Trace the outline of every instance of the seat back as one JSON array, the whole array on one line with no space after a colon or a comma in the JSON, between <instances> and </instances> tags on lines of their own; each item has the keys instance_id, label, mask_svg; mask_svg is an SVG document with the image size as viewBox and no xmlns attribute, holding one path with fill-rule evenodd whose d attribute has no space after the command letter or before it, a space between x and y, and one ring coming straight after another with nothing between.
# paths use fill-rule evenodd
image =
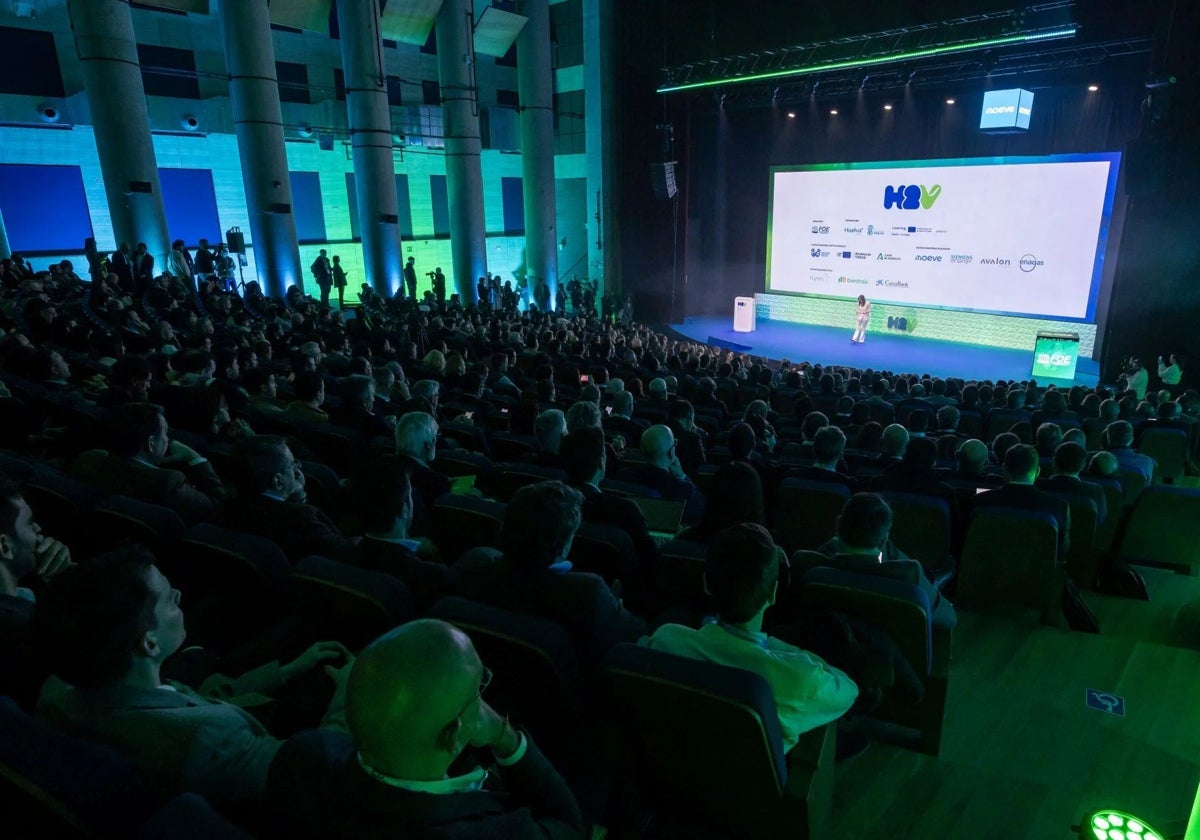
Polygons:
<instances>
[{"instance_id":1,"label":"seat back","mask_svg":"<svg viewBox=\"0 0 1200 840\"><path fill-rule=\"evenodd\" d=\"M466 550L477 547L498 545L506 504L466 495L443 495L434 502L431 513L432 540L438 547L444 561L453 564Z\"/></svg>"},{"instance_id":2,"label":"seat back","mask_svg":"<svg viewBox=\"0 0 1200 840\"><path fill-rule=\"evenodd\" d=\"M104 747L69 737L28 717L10 698L1 697L0 704L0 798L7 816L9 837L130 837L159 802L130 763Z\"/></svg>"},{"instance_id":3,"label":"seat back","mask_svg":"<svg viewBox=\"0 0 1200 840\"><path fill-rule=\"evenodd\" d=\"M1139 498L1148 483L1146 478L1142 472L1117 470L1116 477L1123 488L1122 499L1122 504L1125 509L1131 508Z\"/></svg>"},{"instance_id":4,"label":"seat back","mask_svg":"<svg viewBox=\"0 0 1200 840\"><path fill-rule=\"evenodd\" d=\"M457 626L470 637L482 661L493 671L494 677L487 693L488 702L512 719L515 724L528 728L540 745L551 754L561 751L578 727L582 708L578 690L580 670L573 645L565 629L554 621L448 596L433 605L428 614Z\"/></svg>"},{"instance_id":5,"label":"seat back","mask_svg":"<svg viewBox=\"0 0 1200 840\"><path fill-rule=\"evenodd\" d=\"M655 499L662 497L660 492L654 488L636 483L606 478L600 482L600 488L605 494L629 497L637 497Z\"/></svg>"},{"instance_id":6,"label":"seat back","mask_svg":"<svg viewBox=\"0 0 1200 840\"><path fill-rule=\"evenodd\" d=\"M498 479L497 496L506 501L510 499L520 489L525 486L549 480L567 482L567 476L565 470L532 464L514 463L506 463L498 465L500 474Z\"/></svg>"},{"instance_id":7,"label":"seat back","mask_svg":"<svg viewBox=\"0 0 1200 840\"><path fill-rule=\"evenodd\" d=\"M583 521L576 531L568 558L577 571L588 572L599 575L610 583L614 580L623 577L637 567L637 557L630 534L621 528Z\"/></svg>"},{"instance_id":8,"label":"seat back","mask_svg":"<svg viewBox=\"0 0 1200 840\"><path fill-rule=\"evenodd\" d=\"M1118 479L1111 477L1102 477L1088 476L1083 480L1101 487L1105 495L1106 509L1106 516L1102 522L1098 522L1096 539L1097 547L1101 552L1107 551L1111 548L1122 519L1122 513L1123 487Z\"/></svg>"},{"instance_id":9,"label":"seat back","mask_svg":"<svg viewBox=\"0 0 1200 840\"><path fill-rule=\"evenodd\" d=\"M172 798L143 825L138 834L139 840L252 840L252 835L226 820L202 797L193 793L185 793Z\"/></svg>"},{"instance_id":10,"label":"seat back","mask_svg":"<svg viewBox=\"0 0 1200 840\"><path fill-rule=\"evenodd\" d=\"M1187 432L1180 429L1147 427L1142 430L1138 445L1138 451L1155 459L1158 466L1156 480L1171 483L1183 475L1188 452L1188 439Z\"/></svg>"},{"instance_id":11,"label":"seat back","mask_svg":"<svg viewBox=\"0 0 1200 840\"><path fill-rule=\"evenodd\" d=\"M431 467L445 476L452 478L466 476L477 476L482 473L488 473L492 468L492 462L485 456L479 453L461 450L440 450L435 460L431 463Z\"/></svg>"},{"instance_id":12,"label":"seat back","mask_svg":"<svg viewBox=\"0 0 1200 840\"><path fill-rule=\"evenodd\" d=\"M945 561L951 550L951 517L949 507L944 499L924 495L893 491L884 491L880 494L886 499L893 512L893 522L890 535L895 544L909 556L927 565L935 566Z\"/></svg>"},{"instance_id":13,"label":"seat back","mask_svg":"<svg viewBox=\"0 0 1200 840\"><path fill-rule=\"evenodd\" d=\"M786 478L780 482L776 495L774 510L774 530L778 531L789 549L816 549L834 536L837 518L850 495L849 489L841 484L808 480L799 478Z\"/></svg>"},{"instance_id":14,"label":"seat back","mask_svg":"<svg viewBox=\"0 0 1200 840\"><path fill-rule=\"evenodd\" d=\"M36 515L38 522L46 532L71 544L73 535L78 534L91 511L107 495L104 491L84 482L71 478L49 467L36 467L22 491L23 496Z\"/></svg>"},{"instance_id":15,"label":"seat back","mask_svg":"<svg viewBox=\"0 0 1200 840\"><path fill-rule=\"evenodd\" d=\"M1094 501L1081 495L1048 491L1067 502L1070 510L1070 545L1065 560L1067 574L1079 588L1091 590L1095 587L1099 560L1099 552L1097 547L1098 514Z\"/></svg>"},{"instance_id":16,"label":"seat back","mask_svg":"<svg viewBox=\"0 0 1200 840\"><path fill-rule=\"evenodd\" d=\"M668 534L674 535L679 532L686 503L684 500L641 497L636 496L631 498L643 515L646 521L648 530L655 533Z\"/></svg>"},{"instance_id":17,"label":"seat back","mask_svg":"<svg viewBox=\"0 0 1200 840\"><path fill-rule=\"evenodd\" d=\"M1018 606L1046 611L1056 605L1063 589L1057 563L1058 529L1054 517L1049 513L994 507L976 509L971 518L959 566L956 602L964 609L982 610Z\"/></svg>"},{"instance_id":18,"label":"seat back","mask_svg":"<svg viewBox=\"0 0 1200 840\"><path fill-rule=\"evenodd\" d=\"M1182 573L1193 575L1200 573L1200 489L1158 485L1145 489L1132 511L1120 540L1116 555L1126 562L1172 568Z\"/></svg>"},{"instance_id":19,"label":"seat back","mask_svg":"<svg viewBox=\"0 0 1200 840\"><path fill-rule=\"evenodd\" d=\"M93 511L87 542L95 553L99 553L110 550L125 541L130 540L143 544L158 555L165 554L182 538L187 528L181 517L173 510L129 497L117 495L100 502Z\"/></svg>"},{"instance_id":20,"label":"seat back","mask_svg":"<svg viewBox=\"0 0 1200 840\"><path fill-rule=\"evenodd\" d=\"M769 684L758 674L632 645L618 645L608 654L602 675L603 695L611 710L633 735L645 787L654 804L701 825L742 837L773 836L808 837L809 815L805 799L789 803L789 765L783 751L777 708ZM820 813L824 789L816 784L811 810Z\"/></svg>"},{"instance_id":21,"label":"seat back","mask_svg":"<svg viewBox=\"0 0 1200 840\"><path fill-rule=\"evenodd\" d=\"M711 600L704 590L703 577L706 563L707 545L673 538L661 546L659 559L655 566L656 582L659 591L667 605L686 608L694 619L698 619L706 614L712 614Z\"/></svg>"},{"instance_id":22,"label":"seat back","mask_svg":"<svg viewBox=\"0 0 1200 840\"><path fill-rule=\"evenodd\" d=\"M411 592L404 583L389 575L316 556L310 556L302 560L290 575L292 607L311 640L335 639L354 651L360 649L384 633L416 616Z\"/></svg>"}]
</instances>

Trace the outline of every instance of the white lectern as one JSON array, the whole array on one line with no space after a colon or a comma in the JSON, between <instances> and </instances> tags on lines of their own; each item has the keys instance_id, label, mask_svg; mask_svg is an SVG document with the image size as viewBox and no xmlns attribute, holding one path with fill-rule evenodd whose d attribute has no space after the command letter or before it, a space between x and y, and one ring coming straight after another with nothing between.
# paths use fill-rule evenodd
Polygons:
<instances>
[{"instance_id":1,"label":"white lectern","mask_svg":"<svg viewBox=\"0 0 1200 840\"><path fill-rule=\"evenodd\" d=\"M756 320L755 297L736 297L734 303L733 331L738 332L753 332L756 328Z\"/></svg>"}]
</instances>

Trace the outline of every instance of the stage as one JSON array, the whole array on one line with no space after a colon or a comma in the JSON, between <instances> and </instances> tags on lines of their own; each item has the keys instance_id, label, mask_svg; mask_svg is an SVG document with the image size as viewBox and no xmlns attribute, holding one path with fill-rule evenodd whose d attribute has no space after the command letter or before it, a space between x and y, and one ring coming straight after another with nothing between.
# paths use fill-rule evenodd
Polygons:
<instances>
[{"instance_id":1,"label":"stage","mask_svg":"<svg viewBox=\"0 0 1200 840\"><path fill-rule=\"evenodd\" d=\"M729 316L687 317L682 324L671 325L672 329L690 339L776 360L786 358L792 361L852 366L966 379L1027 380L1031 375L1033 348L1023 350L989 347L888 333L869 333L864 344L850 342L854 324L849 321L844 329L772 321L760 319L754 332L734 332ZM1081 357L1073 384L1062 380L1039 380L1045 383L1095 385L1099 374L1099 362Z\"/></svg>"}]
</instances>

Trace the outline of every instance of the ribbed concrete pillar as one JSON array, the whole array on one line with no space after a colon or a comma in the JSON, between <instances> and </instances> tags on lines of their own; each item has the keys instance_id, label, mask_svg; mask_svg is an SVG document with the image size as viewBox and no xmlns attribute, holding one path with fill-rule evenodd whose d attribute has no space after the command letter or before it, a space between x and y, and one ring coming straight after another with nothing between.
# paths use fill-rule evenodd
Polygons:
<instances>
[{"instance_id":1,"label":"ribbed concrete pillar","mask_svg":"<svg viewBox=\"0 0 1200 840\"><path fill-rule=\"evenodd\" d=\"M549 0L520 0L517 10L528 19L517 39L518 83L521 108L520 116L526 253L528 270L532 278L547 280L553 307L558 281L553 115L553 76L551 54Z\"/></svg>"},{"instance_id":2,"label":"ribbed concrete pillar","mask_svg":"<svg viewBox=\"0 0 1200 840\"><path fill-rule=\"evenodd\" d=\"M436 38L445 138L445 159L451 230L451 249L454 287L463 303L476 300L476 280L486 272L486 239L481 162L481 144L473 44L473 4L468 0L445 0L437 17Z\"/></svg>"},{"instance_id":3,"label":"ribbed concrete pillar","mask_svg":"<svg viewBox=\"0 0 1200 840\"><path fill-rule=\"evenodd\" d=\"M305 277L300 258L287 159L267 0L226 0L221 4L222 32L230 82L231 101L249 217L251 237L258 279L268 295L282 296L292 284L304 287Z\"/></svg>"},{"instance_id":4,"label":"ribbed concrete pillar","mask_svg":"<svg viewBox=\"0 0 1200 840\"><path fill-rule=\"evenodd\" d=\"M11 257L11 249L4 222L3 213L0 211L0 259L6 259Z\"/></svg>"},{"instance_id":5,"label":"ribbed concrete pillar","mask_svg":"<svg viewBox=\"0 0 1200 840\"><path fill-rule=\"evenodd\" d=\"M338 0L337 6L348 112L366 281L379 294L391 296L401 284L402 273L392 135L377 0Z\"/></svg>"},{"instance_id":6,"label":"ribbed concrete pillar","mask_svg":"<svg viewBox=\"0 0 1200 840\"><path fill-rule=\"evenodd\" d=\"M145 242L159 272L165 268L170 242L129 4L127 0L69 0L68 8L91 115L91 119L116 242Z\"/></svg>"},{"instance_id":7,"label":"ribbed concrete pillar","mask_svg":"<svg viewBox=\"0 0 1200 840\"><path fill-rule=\"evenodd\" d=\"M618 203L615 154L617 116L615 109L615 64L617 53L615 44L613 0L583 0L586 158L589 211L588 276L599 284L597 295L598 309L602 295L619 290L620 227L615 222Z\"/></svg>"}]
</instances>

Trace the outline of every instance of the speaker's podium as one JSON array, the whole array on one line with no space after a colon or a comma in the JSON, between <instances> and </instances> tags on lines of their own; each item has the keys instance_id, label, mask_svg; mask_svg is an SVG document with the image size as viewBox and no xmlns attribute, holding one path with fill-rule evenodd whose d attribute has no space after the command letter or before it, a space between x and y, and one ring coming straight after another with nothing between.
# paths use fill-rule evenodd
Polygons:
<instances>
[{"instance_id":1,"label":"speaker's podium","mask_svg":"<svg viewBox=\"0 0 1200 840\"><path fill-rule=\"evenodd\" d=\"M1044 378L1074 381L1078 360L1079 337L1077 333L1061 332L1038 332L1035 341L1032 374L1033 378Z\"/></svg>"},{"instance_id":2,"label":"speaker's podium","mask_svg":"<svg viewBox=\"0 0 1200 840\"><path fill-rule=\"evenodd\" d=\"M756 328L756 316L755 297L736 297L734 303L733 332L754 332Z\"/></svg>"}]
</instances>

